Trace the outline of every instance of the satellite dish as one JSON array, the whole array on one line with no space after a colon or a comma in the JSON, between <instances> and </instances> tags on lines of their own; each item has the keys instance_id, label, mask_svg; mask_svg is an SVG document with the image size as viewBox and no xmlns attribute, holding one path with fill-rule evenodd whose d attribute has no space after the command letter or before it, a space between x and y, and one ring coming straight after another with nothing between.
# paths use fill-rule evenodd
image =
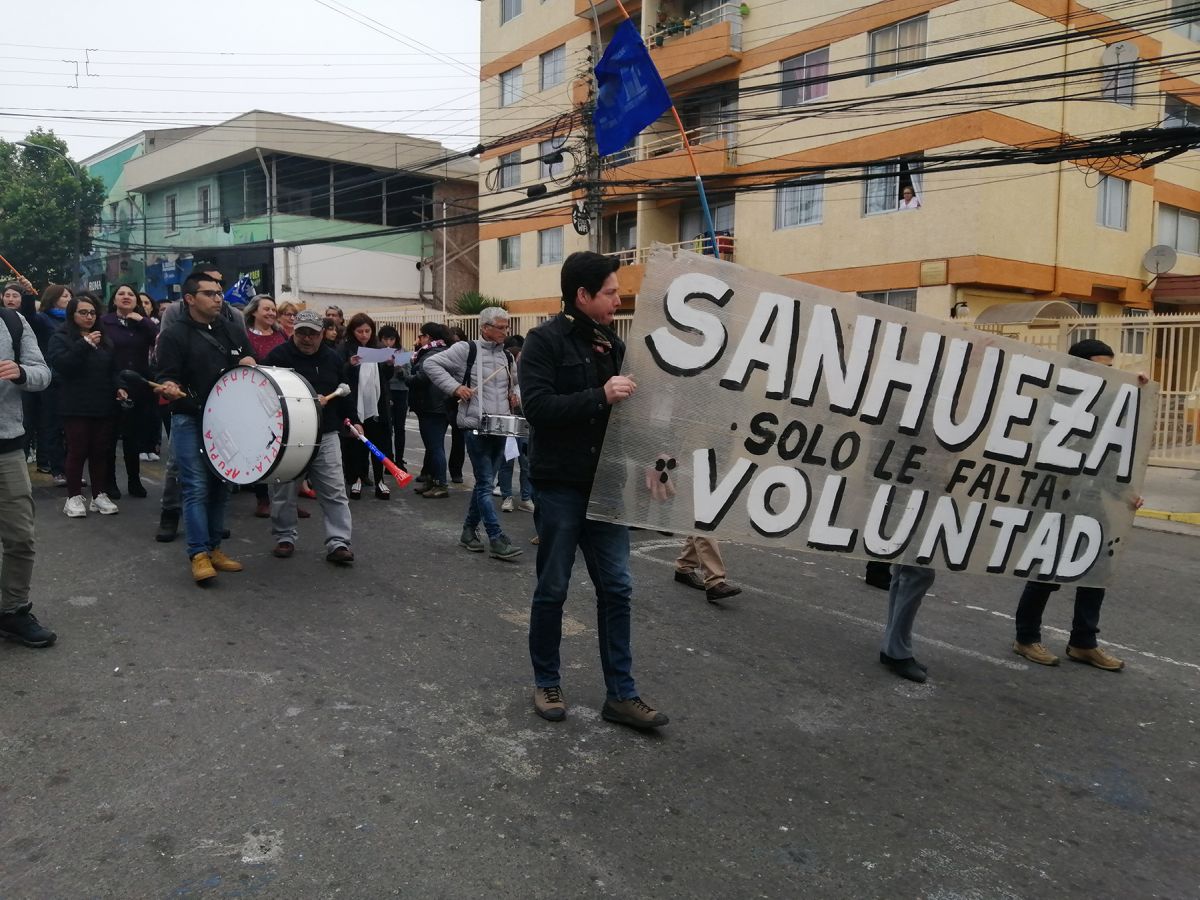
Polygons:
<instances>
[{"instance_id":1,"label":"satellite dish","mask_svg":"<svg viewBox=\"0 0 1200 900\"><path fill-rule=\"evenodd\" d=\"M1139 51L1136 45L1130 41L1121 41L1116 43L1108 45L1103 52L1101 62L1103 66L1111 66L1130 63L1138 58Z\"/></svg>"},{"instance_id":2,"label":"satellite dish","mask_svg":"<svg viewBox=\"0 0 1200 900\"><path fill-rule=\"evenodd\" d=\"M1150 248L1143 257L1142 264L1145 269L1157 276L1168 273L1174 268L1177 262L1177 253L1173 248L1167 245L1161 244Z\"/></svg>"}]
</instances>

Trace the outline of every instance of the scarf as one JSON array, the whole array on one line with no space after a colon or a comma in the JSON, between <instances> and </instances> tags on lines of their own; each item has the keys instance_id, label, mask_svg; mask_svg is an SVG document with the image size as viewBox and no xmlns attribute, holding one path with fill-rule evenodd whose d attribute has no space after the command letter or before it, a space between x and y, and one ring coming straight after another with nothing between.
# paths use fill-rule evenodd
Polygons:
<instances>
[{"instance_id":1,"label":"scarf","mask_svg":"<svg viewBox=\"0 0 1200 900\"><path fill-rule=\"evenodd\" d=\"M591 346L598 375L602 384L618 373L618 365L613 352L616 335L612 330L595 322L579 311L572 305L568 305L563 311L571 325L572 334Z\"/></svg>"},{"instance_id":2,"label":"scarf","mask_svg":"<svg viewBox=\"0 0 1200 900\"><path fill-rule=\"evenodd\" d=\"M378 363L364 363L359 366L358 393L358 401L357 408L359 419L364 422L379 415L379 410L378 406L381 394L381 389Z\"/></svg>"}]
</instances>

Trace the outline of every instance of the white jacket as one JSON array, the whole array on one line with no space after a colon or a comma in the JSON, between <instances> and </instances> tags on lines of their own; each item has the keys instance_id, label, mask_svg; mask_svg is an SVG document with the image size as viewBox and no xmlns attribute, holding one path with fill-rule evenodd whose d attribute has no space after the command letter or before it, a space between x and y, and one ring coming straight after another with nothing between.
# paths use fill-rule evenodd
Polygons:
<instances>
[{"instance_id":1,"label":"white jacket","mask_svg":"<svg viewBox=\"0 0 1200 900\"><path fill-rule=\"evenodd\" d=\"M472 342L477 348L469 385L475 392L469 402L459 402L455 425L461 428L475 429L480 427L482 414L512 415L510 396L517 389L511 359L501 345L480 339L475 341L460 341L444 351L428 358L422 365L433 385L448 396L463 384L467 361Z\"/></svg>"}]
</instances>

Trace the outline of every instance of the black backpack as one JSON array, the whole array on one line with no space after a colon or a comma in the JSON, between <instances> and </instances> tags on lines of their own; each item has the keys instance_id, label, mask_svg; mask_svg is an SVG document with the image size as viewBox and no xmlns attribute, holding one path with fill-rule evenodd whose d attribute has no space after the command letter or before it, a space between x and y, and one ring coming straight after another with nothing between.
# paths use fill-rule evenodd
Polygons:
<instances>
[{"instance_id":1,"label":"black backpack","mask_svg":"<svg viewBox=\"0 0 1200 900\"><path fill-rule=\"evenodd\" d=\"M0 316L8 330L13 347L13 361L20 365L21 348L24 323L21 315L15 311L5 307L0 307Z\"/></svg>"}]
</instances>

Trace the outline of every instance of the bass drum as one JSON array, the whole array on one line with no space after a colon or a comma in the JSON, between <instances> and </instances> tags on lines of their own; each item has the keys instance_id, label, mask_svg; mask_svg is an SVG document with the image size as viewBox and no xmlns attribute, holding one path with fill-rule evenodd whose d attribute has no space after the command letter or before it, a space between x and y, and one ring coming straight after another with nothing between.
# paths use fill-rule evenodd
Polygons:
<instances>
[{"instance_id":1,"label":"bass drum","mask_svg":"<svg viewBox=\"0 0 1200 900\"><path fill-rule=\"evenodd\" d=\"M309 382L290 368L238 366L224 373L210 391L203 408L202 431L206 461L213 472L225 481L238 485L249 485L260 481L283 482L295 480L309 465L320 443L320 406Z\"/></svg>"}]
</instances>

